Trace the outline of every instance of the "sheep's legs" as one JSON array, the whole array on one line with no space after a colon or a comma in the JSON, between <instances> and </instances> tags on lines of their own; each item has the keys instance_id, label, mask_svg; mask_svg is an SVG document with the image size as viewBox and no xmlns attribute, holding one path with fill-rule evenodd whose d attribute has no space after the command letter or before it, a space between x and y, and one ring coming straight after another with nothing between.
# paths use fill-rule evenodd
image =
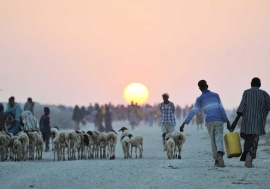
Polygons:
<instances>
[{"instance_id":1,"label":"sheep's legs","mask_svg":"<svg viewBox=\"0 0 270 189\"><path fill-rule=\"evenodd\" d=\"M103 159L106 159L106 148L107 147L103 148Z\"/></svg>"}]
</instances>

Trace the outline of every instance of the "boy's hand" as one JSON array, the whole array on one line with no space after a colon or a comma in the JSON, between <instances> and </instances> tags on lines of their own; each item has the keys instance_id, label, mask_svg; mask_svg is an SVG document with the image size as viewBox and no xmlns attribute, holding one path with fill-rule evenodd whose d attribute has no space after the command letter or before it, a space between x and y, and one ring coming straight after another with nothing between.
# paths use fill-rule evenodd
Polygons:
<instances>
[{"instance_id":1,"label":"boy's hand","mask_svg":"<svg viewBox=\"0 0 270 189\"><path fill-rule=\"evenodd\" d=\"M231 128L230 122L227 122L227 129L230 130Z\"/></svg>"},{"instance_id":2,"label":"boy's hand","mask_svg":"<svg viewBox=\"0 0 270 189\"><path fill-rule=\"evenodd\" d=\"M235 121L234 121L231 126L229 130L231 131L229 132L233 132L237 124Z\"/></svg>"},{"instance_id":3,"label":"boy's hand","mask_svg":"<svg viewBox=\"0 0 270 189\"><path fill-rule=\"evenodd\" d=\"M180 130L179 128L180 132L183 132L184 130L185 123L183 123L180 128Z\"/></svg>"}]
</instances>

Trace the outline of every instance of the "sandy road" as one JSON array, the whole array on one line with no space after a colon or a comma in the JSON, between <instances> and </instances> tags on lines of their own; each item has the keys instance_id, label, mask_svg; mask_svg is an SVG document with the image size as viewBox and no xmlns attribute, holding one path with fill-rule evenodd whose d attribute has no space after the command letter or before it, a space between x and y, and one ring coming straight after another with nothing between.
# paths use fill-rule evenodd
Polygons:
<instances>
[{"instance_id":1,"label":"sandy road","mask_svg":"<svg viewBox=\"0 0 270 189\"><path fill-rule=\"evenodd\" d=\"M242 189L261 188L270 189L270 154L265 151L270 147L261 145L265 142L261 139L257 158L254 162L255 168L249 169L244 167L244 163L235 158L230 160L225 157L226 168L218 168L214 166L214 162L211 158L211 151L210 142L206 128L197 131L194 125L185 126L185 133L187 136L187 140L183 147L182 159L168 160L166 154L162 149L161 140L161 132L159 126L151 127L146 126L142 124L132 132L135 135L140 135L144 137L144 148L143 159L123 159L123 154L121 145L118 138L116 150L116 160L102 160L98 159L90 160L62 161L53 161L53 152L48 152L44 153L43 160L39 161L13 162L9 160L6 162L0 162L0 189L45 188L122 188L185 188L189 189L208 188L224 188L228 189L233 188ZM118 131L120 127L125 126L129 127L127 122L114 122L113 127ZM90 124L87 128L83 128L83 130L93 129L93 125ZM175 128L179 129L179 125Z\"/></svg>"}]
</instances>

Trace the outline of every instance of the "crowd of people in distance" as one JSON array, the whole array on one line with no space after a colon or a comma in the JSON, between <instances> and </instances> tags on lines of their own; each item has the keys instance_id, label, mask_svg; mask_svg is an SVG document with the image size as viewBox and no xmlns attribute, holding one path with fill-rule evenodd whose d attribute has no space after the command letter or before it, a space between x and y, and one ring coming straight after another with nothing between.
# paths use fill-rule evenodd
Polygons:
<instances>
[{"instance_id":1,"label":"crowd of people in distance","mask_svg":"<svg viewBox=\"0 0 270 189\"><path fill-rule=\"evenodd\" d=\"M160 104L151 105L147 104L141 106L131 100L131 104L127 106L121 105L112 105L111 103L102 105L95 103L94 105L90 104L88 108L85 108L85 106L80 107L77 105L74 107L72 119L74 120L75 124L75 130L79 130L81 125L85 125L87 122L94 123L96 129L102 132L109 132L112 128L112 121L121 121L128 120L130 125L133 130L142 122L150 127L157 125L159 126L161 115ZM193 105L189 106L187 105L183 108L176 104L174 115L175 114L177 120L183 119L191 109L192 109ZM203 129L204 117L203 112L200 110L192 120L192 124L196 124L198 129Z\"/></svg>"}]
</instances>

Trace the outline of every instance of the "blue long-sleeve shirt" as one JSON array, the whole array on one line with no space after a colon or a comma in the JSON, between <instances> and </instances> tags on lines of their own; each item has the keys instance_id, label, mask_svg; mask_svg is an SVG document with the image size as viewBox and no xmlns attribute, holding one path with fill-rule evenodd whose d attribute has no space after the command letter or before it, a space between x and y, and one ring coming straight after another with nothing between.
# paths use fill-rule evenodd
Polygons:
<instances>
[{"instance_id":1,"label":"blue long-sleeve shirt","mask_svg":"<svg viewBox=\"0 0 270 189\"><path fill-rule=\"evenodd\" d=\"M228 119L225 111L218 94L210 91L211 90L204 90L200 97L198 97L195 103L195 104L189 113L187 117L184 122L185 124L189 124L189 123L193 117L200 109L202 109L205 115L205 121L206 123L214 121L219 121L228 122Z\"/></svg>"}]
</instances>

